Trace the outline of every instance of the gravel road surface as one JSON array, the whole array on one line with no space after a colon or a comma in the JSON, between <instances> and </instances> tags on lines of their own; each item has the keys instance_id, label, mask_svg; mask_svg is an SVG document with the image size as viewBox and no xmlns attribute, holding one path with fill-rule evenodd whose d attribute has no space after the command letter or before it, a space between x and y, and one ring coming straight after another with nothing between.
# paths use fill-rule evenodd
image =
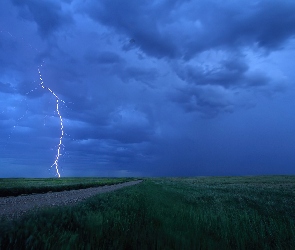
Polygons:
<instances>
[{"instance_id":1,"label":"gravel road surface","mask_svg":"<svg viewBox=\"0 0 295 250\"><path fill-rule=\"evenodd\" d=\"M40 194L21 195L16 197L0 197L0 217L12 218L16 218L22 215L26 212L32 209L47 207L66 205L70 205L79 202L99 193L104 193L116 190L125 187L137 184L141 182L142 180L133 181L119 184L105 186L88 188L84 189L64 191L58 192L51 192Z\"/></svg>"}]
</instances>

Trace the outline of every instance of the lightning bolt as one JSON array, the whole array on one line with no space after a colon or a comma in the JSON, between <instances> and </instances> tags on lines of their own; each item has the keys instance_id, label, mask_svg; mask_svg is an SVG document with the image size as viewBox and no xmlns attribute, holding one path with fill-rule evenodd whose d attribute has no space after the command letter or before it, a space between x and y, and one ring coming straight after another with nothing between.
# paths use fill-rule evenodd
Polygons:
<instances>
[{"instance_id":1,"label":"lightning bolt","mask_svg":"<svg viewBox=\"0 0 295 250\"><path fill-rule=\"evenodd\" d=\"M60 175L58 165L61 154L61 150L62 142L64 135L64 130L63 121L59 108L59 102L61 102L66 103L58 97L51 89L45 86L43 81L41 72L40 67L38 67L38 71L40 80L40 84L42 88L47 90L48 91L55 97L56 101L56 111L58 115L60 122L60 126L61 134L59 139L59 143L57 147L57 152L54 163L51 165L51 169L54 165L55 167L58 178L60 178ZM41 66L42 68L42 65Z\"/></svg>"}]
</instances>

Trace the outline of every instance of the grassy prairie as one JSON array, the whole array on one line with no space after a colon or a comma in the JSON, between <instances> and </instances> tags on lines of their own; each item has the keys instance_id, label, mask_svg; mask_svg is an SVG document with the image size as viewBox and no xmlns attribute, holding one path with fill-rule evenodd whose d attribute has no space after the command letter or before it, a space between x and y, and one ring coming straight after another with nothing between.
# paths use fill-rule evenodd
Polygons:
<instances>
[{"instance_id":1,"label":"grassy prairie","mask_svg":"<svg viewBox=\"0 0 295 250\"><path fill-rule=\"evenodd\" d=\"M52 191L58 191L76 189L80 189L84 188L115 184L122 183L128 181L134 180L136 178L98 178L91 177L87 178L0 178L0 197L9 196L14 196L22 194L40 193Z\"/></svg>"},{"instance_id":2,"label":"grassy prairie","mask_svg":"<svg viewBox=\"0 0 295 250\"><path fill-rule=\"evenodd\" d=\"M97 195L73 207L63 207L47 209L37 213L32 213L17 221L11 222L2 220L0 227L0 249L7 249L295 249L295 176L264 176L259 177L223 177L177 178L155 178L147 179L138 185L126 188L110 193Z\"/></svg>"}]
</instances>

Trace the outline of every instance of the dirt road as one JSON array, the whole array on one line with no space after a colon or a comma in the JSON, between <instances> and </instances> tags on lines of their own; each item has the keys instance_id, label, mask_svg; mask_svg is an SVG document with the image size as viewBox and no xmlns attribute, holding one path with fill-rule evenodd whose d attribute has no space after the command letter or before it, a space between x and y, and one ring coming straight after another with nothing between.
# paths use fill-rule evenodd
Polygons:
<instances>
[{"instance_id":1,"label":"dirt road","mask_svg":"<svg viewBox=\"0 0 295 250\"><path fill-rule=\"evenodd\" d=\"M15 197L0 197L0 217L12 218L16 218L22 215L29 210L37 208L57 206L74 204L90 197L97 194L109 192L125 187L138 184L142 180L136 180L138 181L133 181L119 184L97 187L75 190L56 192L50 192L42 194L23 195Z\"/></svg>"}]
</instances>

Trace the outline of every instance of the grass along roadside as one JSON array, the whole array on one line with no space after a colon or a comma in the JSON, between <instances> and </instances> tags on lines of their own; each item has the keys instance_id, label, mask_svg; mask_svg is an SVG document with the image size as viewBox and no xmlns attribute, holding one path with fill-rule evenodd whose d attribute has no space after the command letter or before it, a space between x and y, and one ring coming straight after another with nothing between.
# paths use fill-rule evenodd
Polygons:
<instances>
[{"instance_id":1,"label":"grass along roadside","mask_svg":"<svg viewBox=\"0 0 295 250\"><path fill-rule=\"evenodd\" d=\"M21 195L22 194L43 193L51 191L54 192L68 190L102 186L106 185L110 185L122 183L129 181L135 180L135 178L101 178L88 177L84 178L0 178L0 197L13 196Z\"/></svg>"},{"instance_id":2,"label":"grass along roadside","mask_svg":"<svg viewBox=\"0 0 295 250\"><path fill-rule=\"evenodd\" d=\"M29 215L20 220L12 222L2 221L0 228L0 249L7 249L295 249L295 177L290 175L285 177L248 177L238 178L234 177L220 178L173 178L149 179L135 186L125 188L112 193L97 195L74 207L60 207Z\"/></svg>"}]
</instances>

